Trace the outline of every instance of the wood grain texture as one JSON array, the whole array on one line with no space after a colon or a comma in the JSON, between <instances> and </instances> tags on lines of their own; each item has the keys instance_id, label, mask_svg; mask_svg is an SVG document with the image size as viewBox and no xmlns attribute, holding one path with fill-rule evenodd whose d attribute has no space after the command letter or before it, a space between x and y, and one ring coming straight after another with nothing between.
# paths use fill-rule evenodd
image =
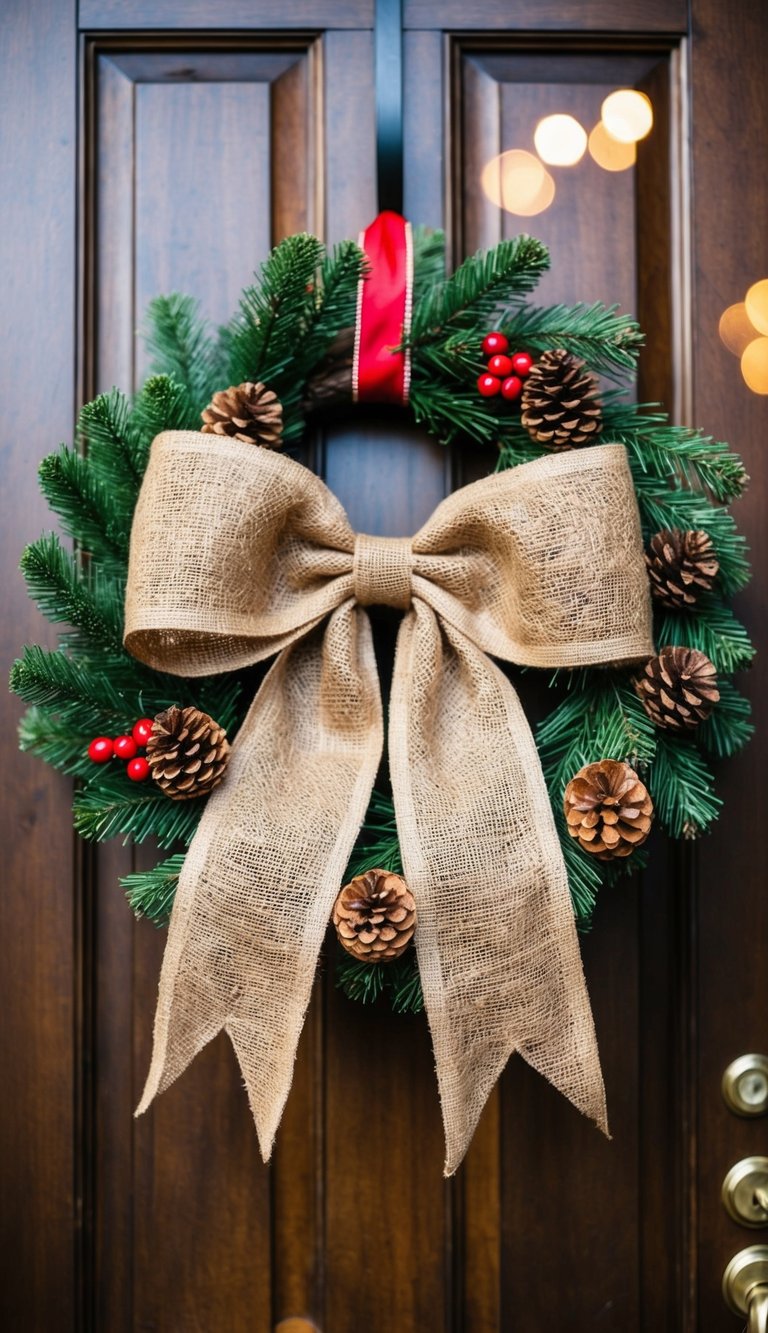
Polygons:
<instances>
[{"instance_id":1,"label":"wood grain texture","mask_svg":"<svg viewBox=\"0 0 768 1333\"><path fill-rule=\"evenodd\" d=\"M315 127L322 114L313 42L295 40L283 48L262 42L242 50L132 49L126 43L93 49L91 98L94 175L87 188L94 219L95 295L102 310L112 312L108 321L91 312L95 341L93 374L96 387L139 385L147 370L147 354L135 331L143 325L147 304L154 295L176 291L206 293L206 315L213 324L225 322L235 310L240 292L276 242L296 230L318 229L321 201Z\"/></svg>"},{"instance_id":2,"label":"wood grain texture","mask_svg":"<svg viewBox=\"0 0 768 1333\"><path fill-rule=\"evenodd\" d=\"M768 628L765 615L765 580L768 558L765 511L768 468L765 451L766 399L749 393L741 378L738 362L722 347L717 334L718 317L730 303L741 300L750 283L768 274L767 185L753 152L768 122L768 88L764 74L768 43L768 10L755 0L736 6L719 6L711 0L696 0L691 57L693 158L694 396L695 420L741 451L753 482L734 512L749 543L755 576L753 584L737 599L737 611L746 622L759 650L754 666L741 683L753 702L757 738L739 759L722 766L717 782L726 810L698 860L698 1092L699 1248L698 1307L690 1324L702 1333L727 1333L736 1323L720 1302L719 1283L725 1263L743 1244L768 1240L766 1231L746 1232L728 1219L718 1199L725 1170L742 1156L766 1151L766 1120L741 1120L727 1111L718 1090L724 1067L740 1053L768 1050L768 1011L765 979L768 974L768 899L765 894L763 857L753 832L766 824L768 797L763 779L765 737L768 733Z\"/></svg>"},{"instance_id":3,"label":"wood grain texture","mask_svg":"<svg viewBox=\"0 0 768 1333\"><path fill-rule=\"evenodd\" d=\"M404 0L404 23L406 28L451 31L503 31L597 33L650 33L681 34L687 31L688 15L685 0L627 0L619 6L611 0L516 0L512 3L493 0L478 10L459 0L442 0L439 5L432 0Z\"/></svg>"},{"instance_id":4,"label":"wood grain texture","mask_svg":"<svg viewBox=\"0 0 768 1333\"><path fill-rule=\"evenodd\" d=\"M4 853L3 891L0 895L0 1065L4 1094L0 1111L3 1241L0 1251L0 1326L10 1329L72 1328L78 1313L82 1251L82 1162L74 1138L74 1116L81 1103L78 1050L73 1047L76 1015L80 1008L80 954L75 941L79 914L70 813L71 784L18 753L15 732L22 706L2 691L4 757L0 798ZM2 434L3 514L0 530L3 570L0 591L0 652L3 680L24 642L56 641L28 599L17 564L24 545L36 536L49 517L37 487L36 465L58 440L71 436L75 378L76 287L74 283L76 155L76 53L73 5L35 0L4 9L1 48L2 148L0 152L3 317L0 356L6 409Z\"/></svg>"},{"instance_id":5,"label":"wood grain texture","mask_svg":"<svg viewBox=\"0 0 768 1333\"><path fill-rule=\"evenodd\" d=\"M321 0L320 4L309 0L261 0L256 4L249 0L190 0L79 0L79 25L82 30L161 30L186 32L195 30L220 32L229 29L247 31L308 29L313 30L373 28L373 0Z\"/></svg>"}]
</instances>

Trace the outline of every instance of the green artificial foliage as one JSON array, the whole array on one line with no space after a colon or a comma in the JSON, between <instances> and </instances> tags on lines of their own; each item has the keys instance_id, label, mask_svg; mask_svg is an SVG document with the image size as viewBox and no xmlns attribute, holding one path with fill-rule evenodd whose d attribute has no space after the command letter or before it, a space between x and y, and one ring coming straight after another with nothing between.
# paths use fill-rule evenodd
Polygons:
<instances>
[{"instance_id":1,"label":"green artificial foliage","mask_svg":"<svg viewBox=\"0 0 768 1333\"><path fill-rule=\"evenodd\" d=\"M225 328L211 331L191 297L171 293L150 302L147 331L152 373L132 400L114 388L81 408L73 446L63 445L40 464L40 486L73 550L49 533L28 546L20 562L32 600L61 632L57 649L28 646L12 670L11 687L29 705L20 726L20 746L76 780L74 826L85 838L155 839L169 854L153 868L125 876L122 883L134 912L161 925L168 920L184 858L206 800L170 801L153 783L133 784L119 764L94 765L85 754L94 734L117 735L172 704L195 704L235 735L254 691L234 675L185 680L154 671L129 656L122 647L123 605L132 517L153 438L163 430L198 429L201 412L216 390L248 380L265 382L281 398L286 444L303 436L307 381L321 375L335 340L352 326L365 257L352 241L328 251L313 237L299 234L276 246ZM441 441L494 449L497 469L517 466L546 452L522 428L519 411L477 394L476 378L484 369L481 340L491 327L505 332L511 347L537 354L563 347L606 378L602 439L626 445L646 541L663 527L701 528L710 535L720 566L715 588L684 613L655 606L655 642L700 648L718 670L720 701L707 721L685 737L654 729L635 691L632 669L557 671L551 677L554 707L537 728L536 739L561 841L577 925L588 930L600 888L645 865L645 848L617 864L604 864L585 854L566 830L562 807L565 785L583 765L604 758L624 759L636 768L652 794L659 824L674 838L694 838L707 831L720 811L709 763L734 755L752 736L749 704L733 679L754 657L747 632L726 601L749 581L748 552L729 509L748 481L738 454L699 431L672 425L658 405L636 405L628 396L643 335L632 319L603 304L537 307L528 298L550 260L543 243L523 235L469 258L447 277L443 232L414 229L414 314L407 342L412 358L411 405L413 416ZM336 983L349 997L366 1003L382 998L397 1012L417 1012L424 1006L414 946L389 965L362 964L338 948ZM403 873L392 796L376 789L348 867L347 879L374 867Z\"/></svg>"}]
</instances>

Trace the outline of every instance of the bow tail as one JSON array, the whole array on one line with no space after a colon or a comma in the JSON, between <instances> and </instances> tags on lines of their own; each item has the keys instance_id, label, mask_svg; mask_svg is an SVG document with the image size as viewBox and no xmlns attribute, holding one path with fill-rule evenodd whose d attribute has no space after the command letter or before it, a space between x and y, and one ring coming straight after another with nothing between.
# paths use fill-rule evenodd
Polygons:
<instances>
[{"instance_id":1,"label":"bow tail","mask_svg":"<svg viewBox=\"0 0 768 1333\"><path fill-rule=\"evenodd\" d=\"M515 1049L607 1133L604 1087L562 854L534 740L516 693L503 673L470 640L439 620L425 603L418 600L400 629L390 713L390 763L405 873L416 898L418 960L435 1055L446 1140L446 1176L460 1164L492 1087Z\"/></svg>"},{"instance_id":2,"label":"bow tail","mask_svg":"<svg viewBox=\"0 0 768 1333\"><path fill-rule=\"evenodd\" d=\"M224 1027L233 1043L247 1088L264 1160L268 1158L292 1079L296 1050L329 917L370 796L382 748L381 704L369 621L365 614L348 602L334 612L326 628L283 650L263 683L234 744L226 780L211 797L185 860L173 910L160 980L152 1063L137 1115L186 1068L197 1052Z\"/></svg>"}]
</instances>

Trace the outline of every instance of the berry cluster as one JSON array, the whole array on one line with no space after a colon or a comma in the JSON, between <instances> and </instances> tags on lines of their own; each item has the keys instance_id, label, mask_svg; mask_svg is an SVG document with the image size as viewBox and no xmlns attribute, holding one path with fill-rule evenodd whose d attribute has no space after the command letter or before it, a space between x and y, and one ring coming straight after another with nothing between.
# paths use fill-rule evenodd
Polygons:
<instances>
[{"instance_id":1,"label":"berry cluster","mask_svg":"<svg viewBox=\"0 0 768 1333\"><path fill-rule=\"evenodd\" d=\"M150 771L149 763L145 757L138 754L138 750L145 748L152 733L153 719L144 717L139 719L134 725L130 734L120 735L114 738L100 736L93 739L88 746L88 756L95 763L102 764L115 757L126 762L126 773L131 780L137 782L145 781L149 777Z\"/></svg>"},{"instance_id":2,"label":"berry cluster","mask_svg":"<svg viewBox=\"0 0 768 1333\"><path fill-rule=\"evenodd\" d=\"M534 362L529 353L523 351L515 352L509 355L509 343L505 335L497 331L486 334L482 344L482 350L487 359L487 371L478 378L477 385L480 395L484 397L492 397L499 394L508 401L514 401L520 397L523 387L523 381L528 375Z\"/></svg>"}]
</instances>

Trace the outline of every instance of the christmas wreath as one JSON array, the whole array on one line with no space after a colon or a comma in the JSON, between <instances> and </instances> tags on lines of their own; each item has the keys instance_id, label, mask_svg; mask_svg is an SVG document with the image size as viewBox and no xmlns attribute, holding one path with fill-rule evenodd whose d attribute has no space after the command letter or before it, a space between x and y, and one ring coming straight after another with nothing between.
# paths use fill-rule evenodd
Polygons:
<instances>
[{"instance_id":1,"label":"christmas wreath","mask_svg":"<svg viewBox=\"0 0 768 1333\"><path fill-rule=\"evenodd\" d=\"M299 638L289 614L273 644L226 657L233 632L216 622L208 637L179 618L171 632L150 601L166 564L184 589L204 527L226 527L229 498L286 491L282 509L255 509L244 555L242 528L232 540L248 566L249 586L272 577L276 548L262 547L267 530L283 534L296 523L284 610L298 585L310 600L323 579L352 579L357 603L409 607L411 594L363 595L374 566L393 553L348 533L337 503L299 460L309 421L355 399L406 403L413 419L444 444L488 451L493 477L440 519L442 506L422 532L421 584L436 572L432 604L449 640L460 617L448 604L456 588L480 623L476 599L489 587L497 513L514 513L521 532L503 556L517 559L554 486L583 499L595 537L579 549L580 572L566 578L567 520L561 512L536 540L541 579L558 577L557 599L568 609L555 655L497 650L491 631L474 634L481 650L528 666L552 665L553 708L535 733L576 924L588 929L600 887L643 865L653 818L672 838L697 838L719 814L710 761L733 755L750 737L749 706L732 679L754 656L748 636L726 601L750 578L746 548L728 508L748 482L740 457L697 430L672 425L660 408L628 399L642 336L634 320L604 305L536 307L527 298L550 260L543 243L523 235L471 257L446 277L443 237L384 214L360 239L328 251L311 235L290 236L273 250L230 324L213 335L188 296L159 297L150 304L148 326L153 371L133 400L114 389L82 407L73 447L63 446L40 464L40 487L75 549L46 533L21 558L29 593L49 620L66 626L56 651L30 645L12 669L11 687L29 706L20 727L21 746L77 780L73 824L85 839L154 837L167 854L152 870L127 875L122 882L136 915L167 923L190 845L213 839L200 819L230 782L230 742L239 737L253 694L252 663ZM394 1011L418 1011L424 1002L415 942L426 925L401 849L409 814L383 785L372 794L331 914L338 938L337 981L349 997L368 1002L386 994ZM603 647L573 655L566 648L597 605L607 607ZM287 1085L261 1120L249 1087L263 1142L271 1142ZM465 552L476 555L482 593L460 587ZM453 1170L480 1111L472 1106L448 1156ZM299 568L309 528L325 563L306 574ZM155 1083L165 1087L215 1028L196 1040ZM602 1121L599 1104L559 1077L566 1095ZM274 667L261 689L291 693L290 671ZM302 633L332 611L329 634L341 613L330 601L304 618ZM654 650L637 606L651 593ZM612 512L629 488L630 510L612 526ZM636 512L646 552L637 561L633 545ZM459 532L455 559L437 528ZM402 579L399 553L380 577ZM451 799L472 818L459 781ZM447 1074L441 1080L444 1112L453 1095ZM621 634L621 618L635 616L634 635ZM535 847L529 852L535 878L544 864ZM476 1020L497 980L474 1003ZM533 801L525 817L548 821ZM233 570L233 549L215 557ZM458 1062L472 1074L466 1042ZM522 1053L557 1082L548 1064ZM440 1074L439 1032L430 1012ZM496 1058L491 1083L509 1051ZM297 520L293 495L306 506ZM178 667L197 652L192 670Z\"/></svg>"}]
</instances>

